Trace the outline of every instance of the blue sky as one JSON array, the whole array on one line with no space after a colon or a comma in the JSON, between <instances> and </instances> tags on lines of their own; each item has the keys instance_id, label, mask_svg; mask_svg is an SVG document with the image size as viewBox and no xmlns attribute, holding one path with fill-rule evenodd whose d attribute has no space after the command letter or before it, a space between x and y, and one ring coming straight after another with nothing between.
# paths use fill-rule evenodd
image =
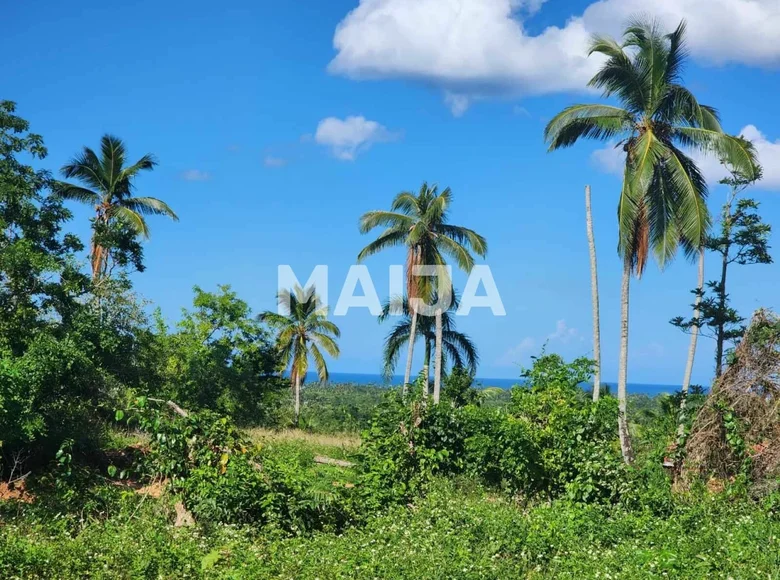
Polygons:
<instances>
[{"instance_id":1,"label":"blue sky","mask_svg":"<svg viewBox=\"0 0 780 580\"><path fill-rule=\"evenodd\" d=\"M599 99L581 89L597 64L582 57L582 43L593 30L615 33L640 4L637 0L602 0L598 3L531 0L375 0L274 2L237 0L227 3L188 1L109 3L86 0L75 5L49 1L5 6L0 67L0 98L13 100L50 149L44 165L55 171L84 145L96 147L102 133L111 132L126 140L133 158L152 151L160 160L160 168L138 180L139 191L168 201L182 221L152 220L152 239L146 247L147 272L134 277L137 289L174 320L191 299L193 284L210 289L227 282L258 311L274 307L277 264L290 264L303 280L317 263L330 265L330 296L337 297L349 266L369 237L358 234L357 219L365 210L386 208L397 191L418 188L423 179L454 189L452 221L484 233L490 245L487 259L507 311L505 318L476 310L457 324L475 339L481 354L480 377L515 377L543 343L569 357L591 353L589 269L584 226L583 185L591 183L600 270L604 379L613 381L617 375L620 263L616 255L616 203L620 181L610 170L615 158L603 144L584 144L550 155L541 140L545 121L569 103ZM684 77L701 101L719 108L726 130L755 138L767 180L753 191L768 222L780 223L780 119L773 113L778 90L780 9L774 1L718 0L662 0L655 5L663 22L689 19L692 60ZM671 317L688 313L696 271L680 257L661 274L654 266L632 287L629 382L680 383L689 339L667 323ZM378 372L382 342L387 330L362 309L340 319L342 356L330 368L344 372ZM777 307L778 268L774 265L735 268L729 286L734 305L745 315L760 306ZM381 299L387 295L387 265L404 260L400 251L367 261ZM712 343L701 339L693 380L706 384L712 375ZM87 238L89 211L76 206L72 230ZM716 212L726 192L713 186L710 205ZM707 174L717 179L717 164L703 162Z\"/></svg>"}]
</instances>

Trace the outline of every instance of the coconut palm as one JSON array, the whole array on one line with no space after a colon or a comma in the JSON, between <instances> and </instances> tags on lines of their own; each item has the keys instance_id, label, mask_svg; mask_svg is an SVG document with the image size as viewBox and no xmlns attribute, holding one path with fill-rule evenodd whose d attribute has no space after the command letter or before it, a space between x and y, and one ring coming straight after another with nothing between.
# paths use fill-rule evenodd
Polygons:
<instances>
[{"instance_id":1,"label":"coconut palm","mask_svg":"<svg viewBox=\"0 0 780 580\"><path fill-rule=\"evenodd\" d=\"M475 374L479 358L476 347L468 336L456 330L453 315L458 307L458 298L453 294L453 299L449 310L441 315L442 327L441 338L444 363L451 362L453 367L459 366L468 370L471 375ZM393 375L404 344L408 344L412 330L412 317L408 298L387 301L383 306L382 314L378 317L380 322L384 322L399 307L404 316L393 328L386 338L383 353L383 374L387 379ZM425 350L424 364L422 374L426 378L424 396L428 396L430 362L437 336L434 318L423 316L415 326L416 336L423 339Z\"/></svg>"},{"instance_id":2,"label":"coconut palm","mask_svg":"<svg viewBox=\"0 0 780 580\"><path fill-rule=\"evenodd\" d=\"M616 97L622 106L602 104L580 104L566 108L549 122L545 130L545 138L550 150L571 146L582 138L616 141L625 153L622 187L618 204L619 243L618 252L623 262L621 313L621 341L618 384L620 440L624 458L631 462L632 456L626 416L629 281L632 273L641 276L651 250L661 268L674 256L680 244L689 256L694 256L704 242L711 220L706 205L707 187L699 169L684 149L715 154L730 161L746 172L751 171L755 154L749 144L723 132L715 109L698 103L694 95L681 84L681 74L686 58L684 21L671 34L663 34L655 23L639 21L629 25L624 34L622 44L612 38L596 36L591 41L590 54L597 53L607 58L588 86L602 89L605 97Z\"/></svg>"},{"instance_id":3,"label":"coconut palm","mask_svg":"<svg viewBox=\"0 0 780 580\"><path fill-rule=\"evenodd\" d=\"M406 367L404 378L404 392L406 392L410 380L414 343L417 336L416 328L418 321L419 301L428 302L434 291L429 278L415 275L414 266L442 266L446 264L445 257L453 259L459 267L469 273L474 265L473 252L480 256L486 256L487 244L484 238L471 229L447 223L449 206L452 202L452 193L449 187L439 193L437 186L430 186L424 181L417 194L407 191L399 193L392 202L390 211L377 210L365 213L360 219L359 226L361 233L367 233L377 227L385 228L379 236L358 254L359 262L388 248L400 246L406 247L406 294L411 305L411 318ZM449 281L443 279L442 287L449 287ZM442 317L442 309L436 309L436 316ZM438 349L436 360L441 360L441 349ZM435 380L440 381L440 365ZM442 296L444 303L450 302L446 296Z\"/></svg>"},{"instance_id":4,"label":"coconut palm","mask_svg":"<svg viewBox=\"0 0 780 580\"><path fill-rule=\"evenodd\" d=\"M301 386L309 369L309 357L313 359L320 382L328 381L329 373L322 350L336 359L341 352L334 339L340 338L340 330L335 324L327 319L328 310L322 303L313 286L304 289L297 285L292 291L286 290L279 293L278 300L285 314L269 311L262 313L259 318L277 331L277 346L286 369L289 365L291 384L294 395L294 424L298 426L300 414Z\"/></svg>"},{"instance_id":5,"label":"coconut palm","mask_svg":"<svg viewBox=\"0 0 780 580\"><path fill-rule=\"evenodd\" d=\"M107 272L110 250L102 245L97 234L100 229L117 223L128 228L132 232L145 238L149 238L149 229L144 215L165 215L178 222L178 217L166 203L156 198L134 196L134 179L143 171L150 171L158 164L152 155L146 154L132 165L126 166L126 149L121 139L111 135L104 135L101 139L100 158L90 147L84 147L83 151L60 169L66 179L75 178L85 186L61 182L55 184L55 193L63 198L78 201L94 207L96 214L91 249L91 261L93 280L102 277Z\"/></svg>"}]
</instances>

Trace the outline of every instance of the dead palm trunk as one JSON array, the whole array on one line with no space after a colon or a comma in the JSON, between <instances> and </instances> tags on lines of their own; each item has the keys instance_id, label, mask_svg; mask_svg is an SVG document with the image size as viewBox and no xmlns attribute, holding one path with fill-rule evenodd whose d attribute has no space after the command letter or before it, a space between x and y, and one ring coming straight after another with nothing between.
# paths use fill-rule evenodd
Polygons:
<instances>
[{"instance_id":1,"label":"dead palm trunk","mask_svg":"<svg viewBox=\"0 0 780 580\"><path fill-rule=\"evenodd\" d=\"M586 218L586 225L590 259L592 304L593 324L593 353L595 364L594 372L593 401L598 401L600 395L601 373L600 338L600 322L598 281L597 270L597 261L593 229L591 205L591 190L589 185L586 185L585 190Z\"/></svg>"},{"instance_id":2,"label":"dead palm trunk","mask_svg":"<svg viewBox=\"0 0 780 580\"><path fill-rule=\"evenodd\" d=\"M442 363L442 337L443 333L442 324L442 309L438 307L435 313L436 331L435 345L434 366L434 381L433 400L434 404L438 404L440 399Z\"/></svg>"},{"instance_id":3,"label":"dead palm trunk","mask_svg":"<svg viewBox=\"0 0 780 580\"><path fill-rule=\"evenodd\" d=\"M297 429L299 425L301 393L301 379L300 374L296 372L295 374L294 395L294 424Z\"/></svg>"},{"instance_id":4,"label":"dead palm trunk","mask_svg":"<svg viewBox=\"0 0 780 580\"><path fill-rule=\"evenodd\" d=\"M687 397L690 385L699 331L700 305L702 298L704 279L704 271L705 249L703 245L699 251L698 275L697 290L694 304L693 321L688 357L682 388L682 395L680 405L678 432L678 437L683 435Z\"/></svg>"},{"instance_id":5,"label":"dead palm trunk","mask_svg":"<svg viewBox=\"0 0 780 580\"><path fill-rule=\"evenodd\" d=\"M404 398L408 394L408 390L410 382L413 354L414 344L416 336L417 318L417 311L412 307L410 302L411 318L411 323L407 359L404 379L403 392Z\"/></svg>"},{"instance_id":6,"label":"dead palm trunk","mask_svg":"<svg viewBox=\"0 0 780 580\"><path fill-rule=\"evenodd\" d=\"M625 257L623 271L621 289L621 327L618 382L618 425L621 448L624 461L628 464L633 463L633 452L631 444L627 418L627 366L629 322L629 294L631 270L631 261L629 257Z\"/></svg>"}]
</instances>

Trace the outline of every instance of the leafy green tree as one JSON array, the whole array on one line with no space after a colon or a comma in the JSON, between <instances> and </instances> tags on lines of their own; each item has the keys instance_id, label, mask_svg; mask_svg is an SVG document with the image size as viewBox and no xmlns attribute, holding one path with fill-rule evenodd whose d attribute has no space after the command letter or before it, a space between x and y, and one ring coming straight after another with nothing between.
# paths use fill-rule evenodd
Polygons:
<instances>
[{"instance_id":1,"label":"leafy green tree","mask_svg":"<svg viewBox=\"0 0 780 580\"><path fill-rule=\"evenodd\" d=\"M626 413L628 337L629 284L631 273L642 276L651 250L662 267L674 256L680 244L690 257L704 244L711 220L706 206L707 187L699 169L683 148L717 155L748 175L753 171L755 156L750 143L723 132L715 109L701 104L682 83L681 73L687 54L684 40L686 27L683 21L671 34L663 34L654 22L637 21L626 28L622 42L603 36L593 37L589 52L603 55L607 59L588 85L602 90L604 97L617 97L621 106L601 104L581 104L570 106L554 117L545 128L545 139L551 151L573 145L582 138L617 140L625 155L623 184L618 202L619 254L623 263L621 294L621 338L618 385L620 441L626 462L633 460Z\"/></svg>"},{"instance_id":2,"label":"leafy green tree","mask_svg":"<svg viewBox=\"0 0 780 580\"><path fill-rule=\"evenodd\" d=\"M41 137L28 132L29 123L15 114L15 103L8 101L0 101L0 353L21 355L34 334L50 325L52 320L70 317L77 306L75 298L86 291L86 280L79 274L73 253L83 248L77 237L62 233L63 224L72 217L59 200L47 194L52 182L49 174L25 164L20 158L43 159L47 153Z\"/></svg>"},{"instance_id":3,"label":"leafy green tree","mask_svg":"<svg viewBox=\"0 0 780 580\"><path fill-rule=\"evenodd\" d=\"M474 374L471 370L459 365L455 365L449 374L444 378L444 387L442 391L442 398L449 402L454 407L464 407L468 405L479 405L484 394L473 387ZM488 397L492 396L488 393Z\"/></svg>"},{"instance_id":4,"label":"leafy green tree","mask_svg":"<svg viewBox=\"0 0 780 580\"><path fill-rule=\"evenodd\" d=\"M335 358L339 357L340 351L335 339L340 337L340 330L335 324L327 319L327 308L322 303L314 286L304 289L298 286L291 291L287 290L280 293L279 302L286 314L267 311L260 315L260 320L266 322L277 331L277 344L283 367L290 366L291 381L294 392L294 424L298 426L300 415L301 386L308 371L310 357L313 359L320 381L327 381L329 377L327 365L322 351Z\"/></svg>"},{"instance_id":5,"label":"leafy green tree","mask_svg":"<svg viewBox=\"0 0 780 580\"><path fill-rule=\"evenodd\" d=\"M727 289L728 268L732 265L771 264L773 260L770 254L769 239L772 226L763 222L758 212L759 203L749 198L737 199L742 192L761 178L761 167L750 175L746 175L727 165L731 175L720 182L731 187L727 201L723 206L718 233L709 236L706 241L706 249L717 254L721 264L720 278L708 282L709 295L702 287L692 290L698 303L699 316L686 319L680 317L672 318L671 323L686 332L694 332L700 329L703 335L716 340L715 365L715 377L722 375L726 343L738 341L745 332L744 320L730 304Z\"/></svg>"},{"instance_id":6,"label":"leafy green tree","mask_svg":"<svg viewBox=\"0 0 780 580\"><path fill-rule=\"evenodd\" d=\"M52 184L50 175L25 163L25 159L43 159L46 153L42 138L29 132L29 123L15 114L15 104L9 101L0 101L0 470L3 455L16 453L23 448L32 460L44 458L67 437L79 444L82 435L95 437L93 428L96 405L105 386L104 375L96 366L93 357L94 345L84 341L72 328L83 310L79 300L88 290L89 280L79 272L75 253L83 248L75 236L63 233L63 226L71 216L60 200L47 194Z\"/></svg>"},{"instance_id":7,"label":"leafy green tree","mask_svg":"<svg viewBox=\"0 0 780 580\"><path fill-rule=\"evenodd\" d=\"M90 147L84 147L83 151L62 168L62 173L66 179L74 178L81 182L84 186L57 181L55 190L61 198L82 202L94 207L96 213L93 223L93 235L91 251L92 273L93 279L97 280L106 275L113 248L127 251L117 253L122 257L128 250L134 257L137 265L139 249L135 243L136 236L149 238L149 229L145 215L164 215L178 221L177 216L166 203L156 198L134 195L134 180L141 172L153 170L157 163L152 155L147 154L131 165L127 165L125 146L121 139L111 135L104 135L101 139L100 158Z\"/></svg>"},{"instance_id":8,"label":"leafy green tree","mask_svg":"<svg viewBox=\"0 0 780 580\"><path fill-rule=\"evenodd\" d=\"M390 211L376 210L365 213L360 219L359 226L361 233L367 233L378 227L385 227L384 231L358 254L359 262L374 254L392 247L402 246L407 248L406 265L406 295L411 305L411 319L406 368L404 378L404 393L408 388L411 372L414 342L418 335L416 328L418 323L419 301L426 303L433 296L434 288L427 277L415 275L415 266L445 266L445 257L453 259L459 268L469 273L475 264L472 252L483 257L488 253L486 239L469 228L448 224L448 211L454 197L449 187L439 193L437 186L430 186L424 182L417 194L407 191L399 193L392 202ZM436 356L437 368L434 389L434 400L438 401L438 385L440 381L443 340L443 313L447 310L446 306L436 310L438 346ZM440 281L440 287L449 287L449 280ZM446 304L451 301L442 295L442 301Z\"/></svg>"},{"instance_id":9,"label":"leafy green tree","mask_svg":"<svg viewBox=\"0 0 780 580\"><path fill-rule=\"evenodd\" d=\"M182 318L171 333L158 310L156 314L156 329L146 339L144 360L140 365L156 371L148 376L146 390L148 394L172 400L189 410L207 409L230 415L240 422L257 424L266 422L274 409L275 399L282 383L275 375L280 362L269 331L252 315L250 307L228 285L220 285L217 292L207 292L196 286L194 290L193 309L182 311Z\"/></svg>"},{"instance_id":10,"label":"leafy green tree","mask_svg":"<svg viewBox=\"0 0 780 580\"><path fill-rule=\"evenodd\" d=\"M454 319L454 313L458 306L457 297L453 294L454 298L448 311L442 314L442 342L444 365L450 360L454 367L467 368L471 376L475 374L479 358L476 346L468 336L456 330ZM393 375L404 345L409 343L412 326L412 318L408 299L404 298L400 306L404 317L393 328L386 338L383 353L383 374L387 379ZM423 339L425 347L425 360L422 374L425 381L424 389L427 395L430 378L430 363L436 339L435 321L430 317L421 317L415 328L416 335ZM385 303L378 321L383 322L389 318L397 304L391 299Z\"/></svg>"}]
</instances>

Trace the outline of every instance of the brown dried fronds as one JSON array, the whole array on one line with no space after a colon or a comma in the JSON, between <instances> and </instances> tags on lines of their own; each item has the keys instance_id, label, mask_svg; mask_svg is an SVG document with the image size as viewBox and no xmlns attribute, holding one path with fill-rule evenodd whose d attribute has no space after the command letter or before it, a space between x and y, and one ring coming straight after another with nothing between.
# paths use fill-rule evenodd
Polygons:
<instances>
[{"instance_id":1,"label":"brown dried fronds","mask_svg":"<svg viewBox=\"0 0 780 580\"><path fill-rule=\"evenodd\" d=\"M684 479L695 474L722 479L730 478L745 469L755 484L765 487L765 483L780 477L780 318L769 310L759 310L755 314L727 369L713 386L712 391L693 424L686 446L686 468L682 474Z\"/></svg>"}]
</instances>

